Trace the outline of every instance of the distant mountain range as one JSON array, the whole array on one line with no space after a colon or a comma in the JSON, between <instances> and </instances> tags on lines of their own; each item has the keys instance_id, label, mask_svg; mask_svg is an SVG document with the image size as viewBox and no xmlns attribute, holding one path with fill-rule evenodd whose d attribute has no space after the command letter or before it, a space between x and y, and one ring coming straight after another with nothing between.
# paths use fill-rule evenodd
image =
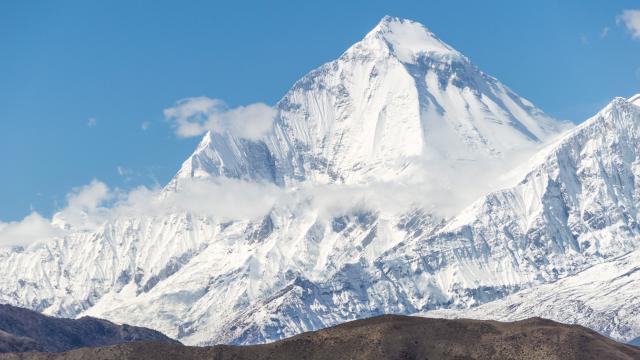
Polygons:
<instances>
[{"instance_id":1,"label":"distant mountain range","mask_svg":"<svg viewBox=\"0 0 640 360\"><path fill-rule=\"evenodd\" d=\"M277 112L271 132L259 139L243 139L226 132L209 132L158 196L159 201L186 194L206 205L239 208L234 196L256 196L250 217L230 219L195 211L151 211L108 218L95 229L76 228L62 213L55 215L52 223L65 233L29 246L0 249L0 301L56 316L73 317L89 315L157 329L189 345L250 344L272 341L352 320L390 313L434 316L518 319L537 316L583 325L625 343L640 338L640 255L640 96L615 99L594 117L575 127L555 120L482 70L419 23L386 16L373 30L341 56L302 77L275 107ZM223 189L217 197L202 196L193 187L211 183ZM265 193L275 199L262 214L257 200Z\"/></svg>"},{"instance_id":2,"label":"distant mountain range","mask_svg":"<svg viewBox=\"0 0 640 360\"><path fill-rule=\"evenodd\" d=\"M511 323L501 323L493 321L461 320L448 320L401 316L382 316L363 320L355 321L319 331L306 333L273 343L255 346L234 346L222 345L201 348L155 342L135 342L100 348L85 348L57 354L31 353L0 355L0 359L47 360L112 360L121 359L138 360L201 359L220 360L224 359L249 360L269 359L273 360L326 359L342 360L375 359L420 359L441 360L464 359L487 360L518 359L543 360L563 359L600 360L630 360L640 358L640 348L616 342L583 327L566 325L537 318Z\"/></svg>"},{"instance_id":3,"label":"distant mountain range","mask_svg":"<svg viewBox=\"0 0 640 360\"><path fill-rule=\"evenodd\" d=\"M0 305L0 353L13 352L60 352L83 347L107 346L134 341L153 341L176 345L180 343L167 337L159 332L149 329L125 325L117 325L105 320L88 317L84 317L77 319L63 319L46 316L30 310L7 305Z\"/></svg>"}]
</instances>

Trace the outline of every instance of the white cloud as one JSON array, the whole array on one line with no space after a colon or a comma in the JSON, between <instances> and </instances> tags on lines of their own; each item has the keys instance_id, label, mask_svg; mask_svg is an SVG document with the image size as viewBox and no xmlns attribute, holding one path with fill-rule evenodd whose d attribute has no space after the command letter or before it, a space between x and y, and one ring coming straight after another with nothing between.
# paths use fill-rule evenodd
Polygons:
<instances>
[{"instance_id":1,"label":"white cloud","mask_svg":"<svg viewBox=\"0 0 640 360\"><path fill-rule=\"evenodd\" d=\"M87 185L73 189L72 192L67 195L67 199L69 206L83 210L90 210L96 208L110 198L111 196L109 189L104 183L94 179Z\"/></svg>"},{"instance_id":2,"label":"white cloud","mask_svg":"<svg viewBox=\"0 0 640 360\"><path fill-rule=\"evenodd\" d=\"M47 240L62 234L62 230L51 225L48 219L44 218L37 213L33 212L20 221L4 223L0 221L0 246L27 246L35 242Z\"/></svg>"},{"instance_id":3,"label":"white cloud","mask_svg":"<svg viewBox=\"0 0 640 360\"><path fill-rule=\"evenodd\" d=\"M88 231L93 230L110 218L113 209L104 206L108 201L116 197L120 192L110 190L107 185L94 179L87 185L73 189L66 197L67 201L67 206L54 215L53 219L46 219L34 211L20 221L10 222L0 222L0 246L27 246L40 241L46 241L58 237L63 237L70 230L83 230Z\"/></svg>"},{"instance_id":4,"label":"white cloud","mask_svg":"<svg viewBox=\"0 0 640 360\"><path fill-rule=\"evenodd\" d=\"M116 167L116 170L119 176L121 176L124 180L125 181L130 181L137 175L135 171L120 165Z\"/></svg>"},{"instance_id":5,"label":"white cloud","mask_svg":"<svg viewBox=\"0 0 640 360\"><path fill-rule=\"evenodd\" d=\"M89 232L94 231L107 222L122 218L163 216L176 213L189 213L201 216L208 216L224 221L257 219L266 215L278 201L284 199L285 192L280 188L272 184L259 183L223 178L211 180L199 180L185 181L178 192L164 192L159 188L149 188L142 186L127 192L117 189L111 189L102 182L95 180L84 186L73 189L66 197L67 205L56 213L50 220L34 212L20 221L10 222L0 222L0 246L27 246L42 241L49 241L57 237L63 237L72 232Z\"/></svg>"},{"instance_id":6,"label":"white cloud","mask_svg":"<svg viewBox=\"0 0 640 360\"><path fill-rule=\"evenodd\" d=\"M164 110L165 118L173 123L177 135L183 137L189 137L201 135L208 131L219 133L228 133L237 137L255 140L259 139L271 130L276 113L274 108L262 103L257 103L229 109L222 100L205 97L193 97L178 101L175 106Z\"/></svg>"},{"instance_id":7,"label":"white cloud","mask_svg":"<svg viewBox=\"0 0 640 360\"><path fill-rule=\"evenodd\" d=\"M87 121L87 126L90 127L94 127L98 124L98 120L94 117L90 117Z\"/></svg>"},{"instance_id":8,"label":"white cloud","mask_svg":"<svg viewBox=\"0 0 640 360\"><path fill-rule=\"evenodd\" d=\"M90 230L94 229L105 221L108 217L111 210L105 206L116 197L117 193L113 192L106 184L97 180L92 180L89 184L81 187L75 188L67 195L67 206L54 215L53 223L63 228L72 228L78 230Z\"/></svg>"},{"instance_id":9,"label":"white cloud","mask_svg":"<svg viewBox=\"0 0 640 360\"><path fill-rule=\"evenodd\" d=\"M249 220L262 218L275 208L294 213L315 213L326 219L355 212L368 211L397 215L415 208L420 208L437 217L448 217L453 216L484 194L508 185L511 180L498 176L520 164L526 164L529 152L513 153L501 163L477 161L439 161L415 159L412 167L411 183L385 182L375 182L359 185L301 183L295 188L282 188L269 183L254 182L225 178L193 179L180 179L177 191L156 188L139 187L128 192L111 188L96 179L84 186L73 189L66 197L67 203L50 221L35 213L18 222L0 224L0 245L27 245L33 242L49 239L77 231L94 231L107 222L121 219L158 217L184 213L215 218L220 221ZM116 167L117 172L126 177L128 170L123 167Z\"/></svg>"},{"instance_id":10,"label":"white cloud","mask_svg":"<svg viewBox=\"0 0 640 360\"><path fill-rule=\"evenodd\" d=\"M618 18L618 22L622 22L626 27L631 34L634 39L640 39L640 10L634 9L630 9L628 10L624 10L622 14Z\"/></svg>"},{"instance_id":11,"label":"white cloud","mask_svg":"<svg viewBox=\"0 0 640 360\"><path fill-rule=\"evenodd\" d=\"M193 180L188 182L177 192L170 193L160 201L163 208L173 209L171 211L187 212L216 217L225 220L255 219L267 214L284 194L282 189L272 184L250 182L225 178L211 180Z\"/></svg>"},{"instance_id":12,"label":"white cloud","mask_svg":"<svg viewBox=\"0 0 640 360\"><path fill-rule=\"evenodd\" d=\"M604 27L601 32L600 37L602 39L603 39L608 36L609 32L610 32L610 28L608 27Z\"/></svg>"},{"instance_id":13,"label":"white cloud","mask_svg":"<svg viewBox=\"0 0 640 360\"><path fill-rule=\"evenodd\" d=\"M151 189L141 186L128 192L124 192L117 189L109 190L105 192L95 190L100 185L106 187L103 183L97 182L84 187L80 193L85 198L93 199L90 206L78 206L77 201L70 201L67 207L56 214L54 218L61 224L65 224L68 228L88 230L95 228L105 222L122 217L161 216L178 213L189 213L204 216L210 216L224 221L253 219L262 217L268 213L277 202L283 198L284 190L272 184L249 182L241 180L222 178L204 180L187 180L182 182L178 192L170 191L164 191L160 188ZM110 206L103 206L111 200Z\"/></svg>"},{"instance_id":14,"label":"white cloud","mask_svg":"<svg viewBox=\"0 0 640 360\"><path fill-rule=\"evenodd\" d=\"M151 122L149 121L144 121L141 125L141 129L144 131L148 130L150 127L151 126Z\"/></svg>"}]
</instances>

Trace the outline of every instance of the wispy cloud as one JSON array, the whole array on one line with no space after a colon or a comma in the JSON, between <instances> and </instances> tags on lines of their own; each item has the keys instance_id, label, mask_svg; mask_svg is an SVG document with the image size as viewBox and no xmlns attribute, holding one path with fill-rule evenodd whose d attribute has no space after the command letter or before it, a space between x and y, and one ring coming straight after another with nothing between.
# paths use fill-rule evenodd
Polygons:
<instances>
[{"instance_id":1,"label":"wispy cloud","mask_svg":"<svg viewBox=\"0 0 640 360\"><path fill-rule=\"evenodd\" d=\"M583 45L587 45L589 44L589 40L587 36L585 35L581 35L580 39L582 44Z\"/></svg>"},{"instance_id":2,"label":"wispy cloud","mask_svg":"<svg viewBox=\"0 0 640 360\"><path fill-rule=\"evenodd\" d=\"M336 184L321 185L302 183L294 188L282 188L270 183L246 181L222 177L203 179L181 179L179 190L164 190L158 186L151 188L141 186L130 191L110 188L104 183L95 179L86 185L73 189L66 197L66 205L49 220L34 213L20 221L11 223L0 223L0 246L13 245L27 246L32 243L64 236L74 232L93 232L104 224L119 219L163 217L167 215L186 213L214 218L220 221L253 220L263 217L273 210L297 212L309 210L325 220L354 212L369 211L380 213L400 214L413 209L419 208L438 217L451 217L483 194L503 186L503 179L495 175L505 173L505 169L524 162L528 155L523 154L503 164L471 163L465 162L453 163L449 161L417 163L411 183L381 182L354 185ZM115 169L122 176L129 176L130 170L120 166Z\"/></svg>"},{"instance_id":3,"label":"wispy cloud","mask_svg":"<svg viewBox=\"0 0 640 360\"><path fill-rule=\"evenodd\" d=\"M230 109L222 100L205 97L193 97L178 101L175 106L164 110L165 118L172 123L178 136L189 137L201 135L208 131L219 133L228 133L237 137L255 140L260 138L271 130L276 113L275 109L263 103L257 103Z\"/></svg>"},{"instance_id":4,"label":"wispy cloud","mask_svg":"<svg viewBox=\"0 0 640 360\"><path fill-rule=\"evenodd\" d=\"M98 120L94 117L89 117L86 124L88 127L94 127L98 124Z\"/></svg>"},{"instance_id":5,"label":"wispy cloud","mask_svg":"<svg viewBox=\"0 0 640 360\"><path fill-rule=\"evenodd\" d=\"M623 23L634 39L640 40L640 10L634 9L630 9L628 10L624 10L621 15L618 16L617 21L619 23Z\"/></svg>"},{"instance_id":6,"label":"wispy cloud","mask_svg":"<svg viewBox=\"0 0 640 360\"><path fill-rule=\"evenodd\" d=\"M603 39L607 37L610 31L610 28L607 26L603 28L600 34L600 38Z\"/></svg>"},{"instance_id":7,"label":"wispy cloud","mask_svg":"<svg viewBox=\"0 0 640 360\"><path fill-rule=\"evenodd\" d=\"M141 128L143 131L147 131L150 128L151 124L151 122L149 121L145 121L141 124Z\"/></svg>"},{"instance_id":8,"label":"wispy cloud","mask_svg":"<svg viewBox=\"0 0 640 360\"><path fill-rule=\"evenodd\" d=\"M119 165L119 166L116 167L116 172L117 170L118 175L124 179L124 181L128 181L132 180L134 173L134 171L132 170Z\"/></svg>"},{"instance_id":9,"label":"wispy cloud","mask_svg":"<svg viewBox=\"0 0 640 360\"><path fill-rule=\"evenodd\" d=\"M222 221L255 219L266 215L278 200L284 199L284 190L272 184L256 183L224 178L209 180L188 180L183 183L179 192L163 192L161 188L149 188L141 186L128 192L110 188L103 182L95 180L86 185L73 189L66 197L66 205L49 220L34 212L19 221L9 222L0 222L0 247L11 246L21 246L26 247L39 242L63 237L73 232L89 232L94 231L107 222L123 218L134 218L161 216L178 213L188 213L213 217ZM118 168L119 172L127 173L125 168Z\"/></svg>"},{"instance_id":10,"label":"wispy cloud","mask_svg":"<svg viewBox=\"0 0 640 360\"><path fill-rule=\"evenodd\" d=\"M121 166L117 166L116 171L117 169L117 173L121 176L126 176L128 174L128 170Z\"/></svg>"}]
</instances>

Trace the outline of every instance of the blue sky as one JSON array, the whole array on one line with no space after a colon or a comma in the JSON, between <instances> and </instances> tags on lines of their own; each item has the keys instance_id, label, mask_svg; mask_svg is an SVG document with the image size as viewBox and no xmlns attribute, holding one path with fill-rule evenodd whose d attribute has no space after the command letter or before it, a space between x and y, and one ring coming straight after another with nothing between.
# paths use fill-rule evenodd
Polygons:
<instances>
[{"instance_id":1,"label":"blue sky","mask_svg":"<svg viewBox=\"0 0 640 360\"><path fill-rule=\"evenodd\" d=\"M497 78L553 116L578 122L593 114L615 96L630 96L640 91L640 42L619 18L624 9L640 9L639 1L556 1L447 1L324 1L320 2L194 1L4 1L0 3L0 169L0 221L17 220L35 210L47 216L65 204L65 193L98 178L111 186L126 189L139 185L165 184L197 144L198 138L179 138L164 119L163 111L182 98L201 96L223 99L231 106L262 102L273 105L300 76L323 63L337 57L349 46L360 39L386 14L417 20L467 56L483 70Z\"/></svg>"}]
</instances>

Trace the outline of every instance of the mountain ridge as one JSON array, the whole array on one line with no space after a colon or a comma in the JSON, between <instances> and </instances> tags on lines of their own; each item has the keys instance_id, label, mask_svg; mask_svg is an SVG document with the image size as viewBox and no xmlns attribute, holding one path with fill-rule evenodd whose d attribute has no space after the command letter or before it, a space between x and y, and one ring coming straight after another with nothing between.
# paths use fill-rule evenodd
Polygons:
<instances>
[{"instance_id":1,"label":"mountain ridge","mask_svg":"<svg viewBox=\"0 0 640 360\"><path fill-rule=\"evenodd\" d=\"M525 354L527 359L566 359L570 358L591 359L631 359L640 356L640 349L629 345L617 343L580 326L559 324L545 319L534 318L512 323L503 323L492 321L432 319L391 315L359 320L321 330L305 333L269 344L250 346L217 346L200 348L181 346L171 346L159 343L133 343L95 349L81 349L59 354L0 354L0 359L79 359L107 360L124 358L131 359L276 359L280 360L291 359L418 359L505 359L522 358Z\"/></svg>"},{"instance_id":2,"label":"mountain ridge","mask_svg":"<svg viewBox=\"0 0 640 360\"><path fill-rule=\"evenodd\" d=\"M175 345L180 343L165 336L161 333L153 330L126 325L117 325L105 320L88 317L84 317L74 320L49 317L33 311L8 305L0 304L0 353L37 351L50 352L60 352L82 347L90 347L114 345L126 342L134 341L153 340Z\"/></svg>"}]
</instances>

